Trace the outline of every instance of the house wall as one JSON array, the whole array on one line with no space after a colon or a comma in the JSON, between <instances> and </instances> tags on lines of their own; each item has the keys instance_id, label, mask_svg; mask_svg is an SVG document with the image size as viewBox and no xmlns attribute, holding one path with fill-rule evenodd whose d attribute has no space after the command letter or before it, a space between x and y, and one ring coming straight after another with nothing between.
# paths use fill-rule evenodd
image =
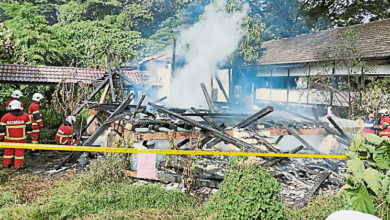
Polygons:
<instances>
[{"instance_id":1,"label":"house wall","mask_svg":"<svg viewBox=\"0 0 390 220\"><path fill-rule=\"evenodd\" d=\"M320 104L331 105L331 92L315 89L309 89L305 78L317 75L332 75L333 67L333 63L316 63L292 67L268 66L259 66L258 69L256 81L256 85L255 100L259 102L283 102L307 104ZM381 76L386 75L390 76L390 65L388 62L378 61L370 61L366 63L367 68L366 69L365 76L373 75L377 75ZM335 76L348 76L348 69L341 63L335 64ZM341 95L334 93L333 96L333 105L342 106L346 106L347 102L343 99ZM352 74L361 74L361 68L354 68Z\"/></svg>"}]
</instances>

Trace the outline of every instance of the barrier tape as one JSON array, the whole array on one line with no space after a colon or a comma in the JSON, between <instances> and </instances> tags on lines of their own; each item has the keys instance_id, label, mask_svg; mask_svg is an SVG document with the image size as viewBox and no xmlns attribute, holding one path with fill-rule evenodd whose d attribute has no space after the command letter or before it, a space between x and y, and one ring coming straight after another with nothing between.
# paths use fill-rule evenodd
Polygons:
<instances>
[{"instance_id":1,"label":"barrier tape","mask_svg":"<svg viewBox=\"0 0 390 220\"><path fill-rule=\"evenodd\" d=\"M209 151L177 150L165 150L145 149L123 148L94 147L86 146L67 146L61 145L39 144L26 144L16 143L0 142L0 148L30 149L37 150L46 150L69 151L83 151L94 152L117 153L124 153L133 154L142 153L153 154L176 155L189 155L212 156L245 156L268 157L275 157L298 158L317 158L340 159L347 159L347 155L339 155L317 154L301 154L279 153L270 153L248 152L231 152Z\"/></svg>"}]
</instances>

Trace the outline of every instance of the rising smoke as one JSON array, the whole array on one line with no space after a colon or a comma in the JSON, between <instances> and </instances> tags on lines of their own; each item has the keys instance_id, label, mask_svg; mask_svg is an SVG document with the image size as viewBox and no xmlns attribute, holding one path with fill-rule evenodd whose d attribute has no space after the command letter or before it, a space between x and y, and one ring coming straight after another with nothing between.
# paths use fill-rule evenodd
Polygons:
<instances>
[{"instance_id":1,"label":"rising smoke","mask_svg":"<svg viewBox=\"0 0 390 220\"><path fill-rule=\"evenodd\" d=\"M231 14L226 12L225 8L226 4L226 0L216 0L207 6L201 20L189 28L181 32L178 38L178 54L184 57L186 63L183 67L177 70L170 86L170 93L168 97L168 104L172 106L181 107L206 107L207 105L202 91L200 85L202 82L209 86L211 76L215 75L218 66L224 63L227 59L236 49L242 37L241 24L242 19L246 16L246 10L240 12L236 12Z\"/></svg>"}]
</instances>

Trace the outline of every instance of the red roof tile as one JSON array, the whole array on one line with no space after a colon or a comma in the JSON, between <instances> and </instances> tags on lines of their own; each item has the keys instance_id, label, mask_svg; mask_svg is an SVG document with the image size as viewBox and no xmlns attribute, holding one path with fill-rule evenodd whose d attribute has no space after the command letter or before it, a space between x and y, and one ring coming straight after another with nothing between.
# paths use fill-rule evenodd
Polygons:
<instances>
[{"instance_id":1,"label":"red roof tile","mask_svg":"<svg viewBox=\"0 0 390 220\"><path fill-rule=\"evenodd\" d=\"M69 83L73 83L82 82L88 84L100 79L104 78L107 70L101 69L83 68L65 67L43 66L22 65L10 64L0 64L0 82L34 83L58 83L64 80L65 82ZM143 83L147 81L146 75L137 71L131 71L121 70L121 72L129 78L136 83Z\"/></svg>"}]
</instances>

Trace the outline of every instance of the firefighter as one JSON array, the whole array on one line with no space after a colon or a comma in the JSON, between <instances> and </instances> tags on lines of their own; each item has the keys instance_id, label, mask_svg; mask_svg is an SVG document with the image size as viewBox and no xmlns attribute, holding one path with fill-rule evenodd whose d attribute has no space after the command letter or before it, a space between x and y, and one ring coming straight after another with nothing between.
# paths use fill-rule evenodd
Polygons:
<instances>
[{"instance_id":1,"label":"firefighter","mask_svg":"<svg viewBox=\"0 0 390 220\"><path fill-rule=\"evenodd\" d=\"M38 144L38 142L40 130L43 126L42 116L40 110L39 104L42 99L44 98L42 94L38 93L34 93L32 98L32 102L29 107L28 112L29 115L31 119L33 129L31 134L32 138L32 144Z\"/></svg>"},{"instance_id":2,"label":"firefighter","mask_svg":"<svg viewBox=\"0 0 390 220\"><path fill-rule=\"evenodd\" d=\"M385 136L390 137L390 120L389 113L388 109L382 109L378 112L382 115L381 116L380 120L379 125L378 125L374 127L375 129L379 130L379 135L380 137Z\"/></svg>"},{"instance_id":3,"label":"firefighter","mask_svg":"<svg viewBox=\"0 0 390 220\"><path fill-rule=\"evenodd\" d=\"M11 97L6 103L6 111L11 111L8 108L9 105L11 101L16 100L18 100L19 102L19 100L23 95L21 91L20 90L16 90L12 92ZM23 110L23 103L21 103L21 106Z\"/></svg>"},{"instance_id":4,"label":"firefighter","mask_svg":"<svg viewBox=\"0 0 390 220\"><path fill-rule=\"evenodd\" d=\"M10 103L8 107L10 112L6 114L1 118L0 127L0 141L4 139L4 142L22 143L26 143L27 139L27 134L30 134L32 130L32 124L30 118L27 113L22 112L21 102L15 100ZM12 162L12 159L15 155L14 161L14 165L16 169L20 169L22 167L24 158L24 149L5 148L3 158L3 167L9 168Z\"/></svg>"},{"instance_id":5,"label":"firefighter","mask_svg":"<svg viewBox=\"0 0 390 220\"><path fill-rule=\"evenodd\" d=\"M55 140L58 144L65 145L77 145L78 143L78 142L75 138L75 134L72 125L76 122L76 118L73 116L68 116L66 119L65 123L60 126L56 134Z\"/></svg>"},{"instance_id":6,"label":"firefighter","mask_svg":"<svg viewBox=\"0 0 390 220\"><path fill-rule=\"evenodd\" d=\"M364 134L368 134L368 133L372 134L376 134L375 128L373 128L377 125L378 125L375 119L375 118L374 114L370 113L368 116L368 119L364 122L363 126L364 130Z\"/></svg>"}]
</instances>

